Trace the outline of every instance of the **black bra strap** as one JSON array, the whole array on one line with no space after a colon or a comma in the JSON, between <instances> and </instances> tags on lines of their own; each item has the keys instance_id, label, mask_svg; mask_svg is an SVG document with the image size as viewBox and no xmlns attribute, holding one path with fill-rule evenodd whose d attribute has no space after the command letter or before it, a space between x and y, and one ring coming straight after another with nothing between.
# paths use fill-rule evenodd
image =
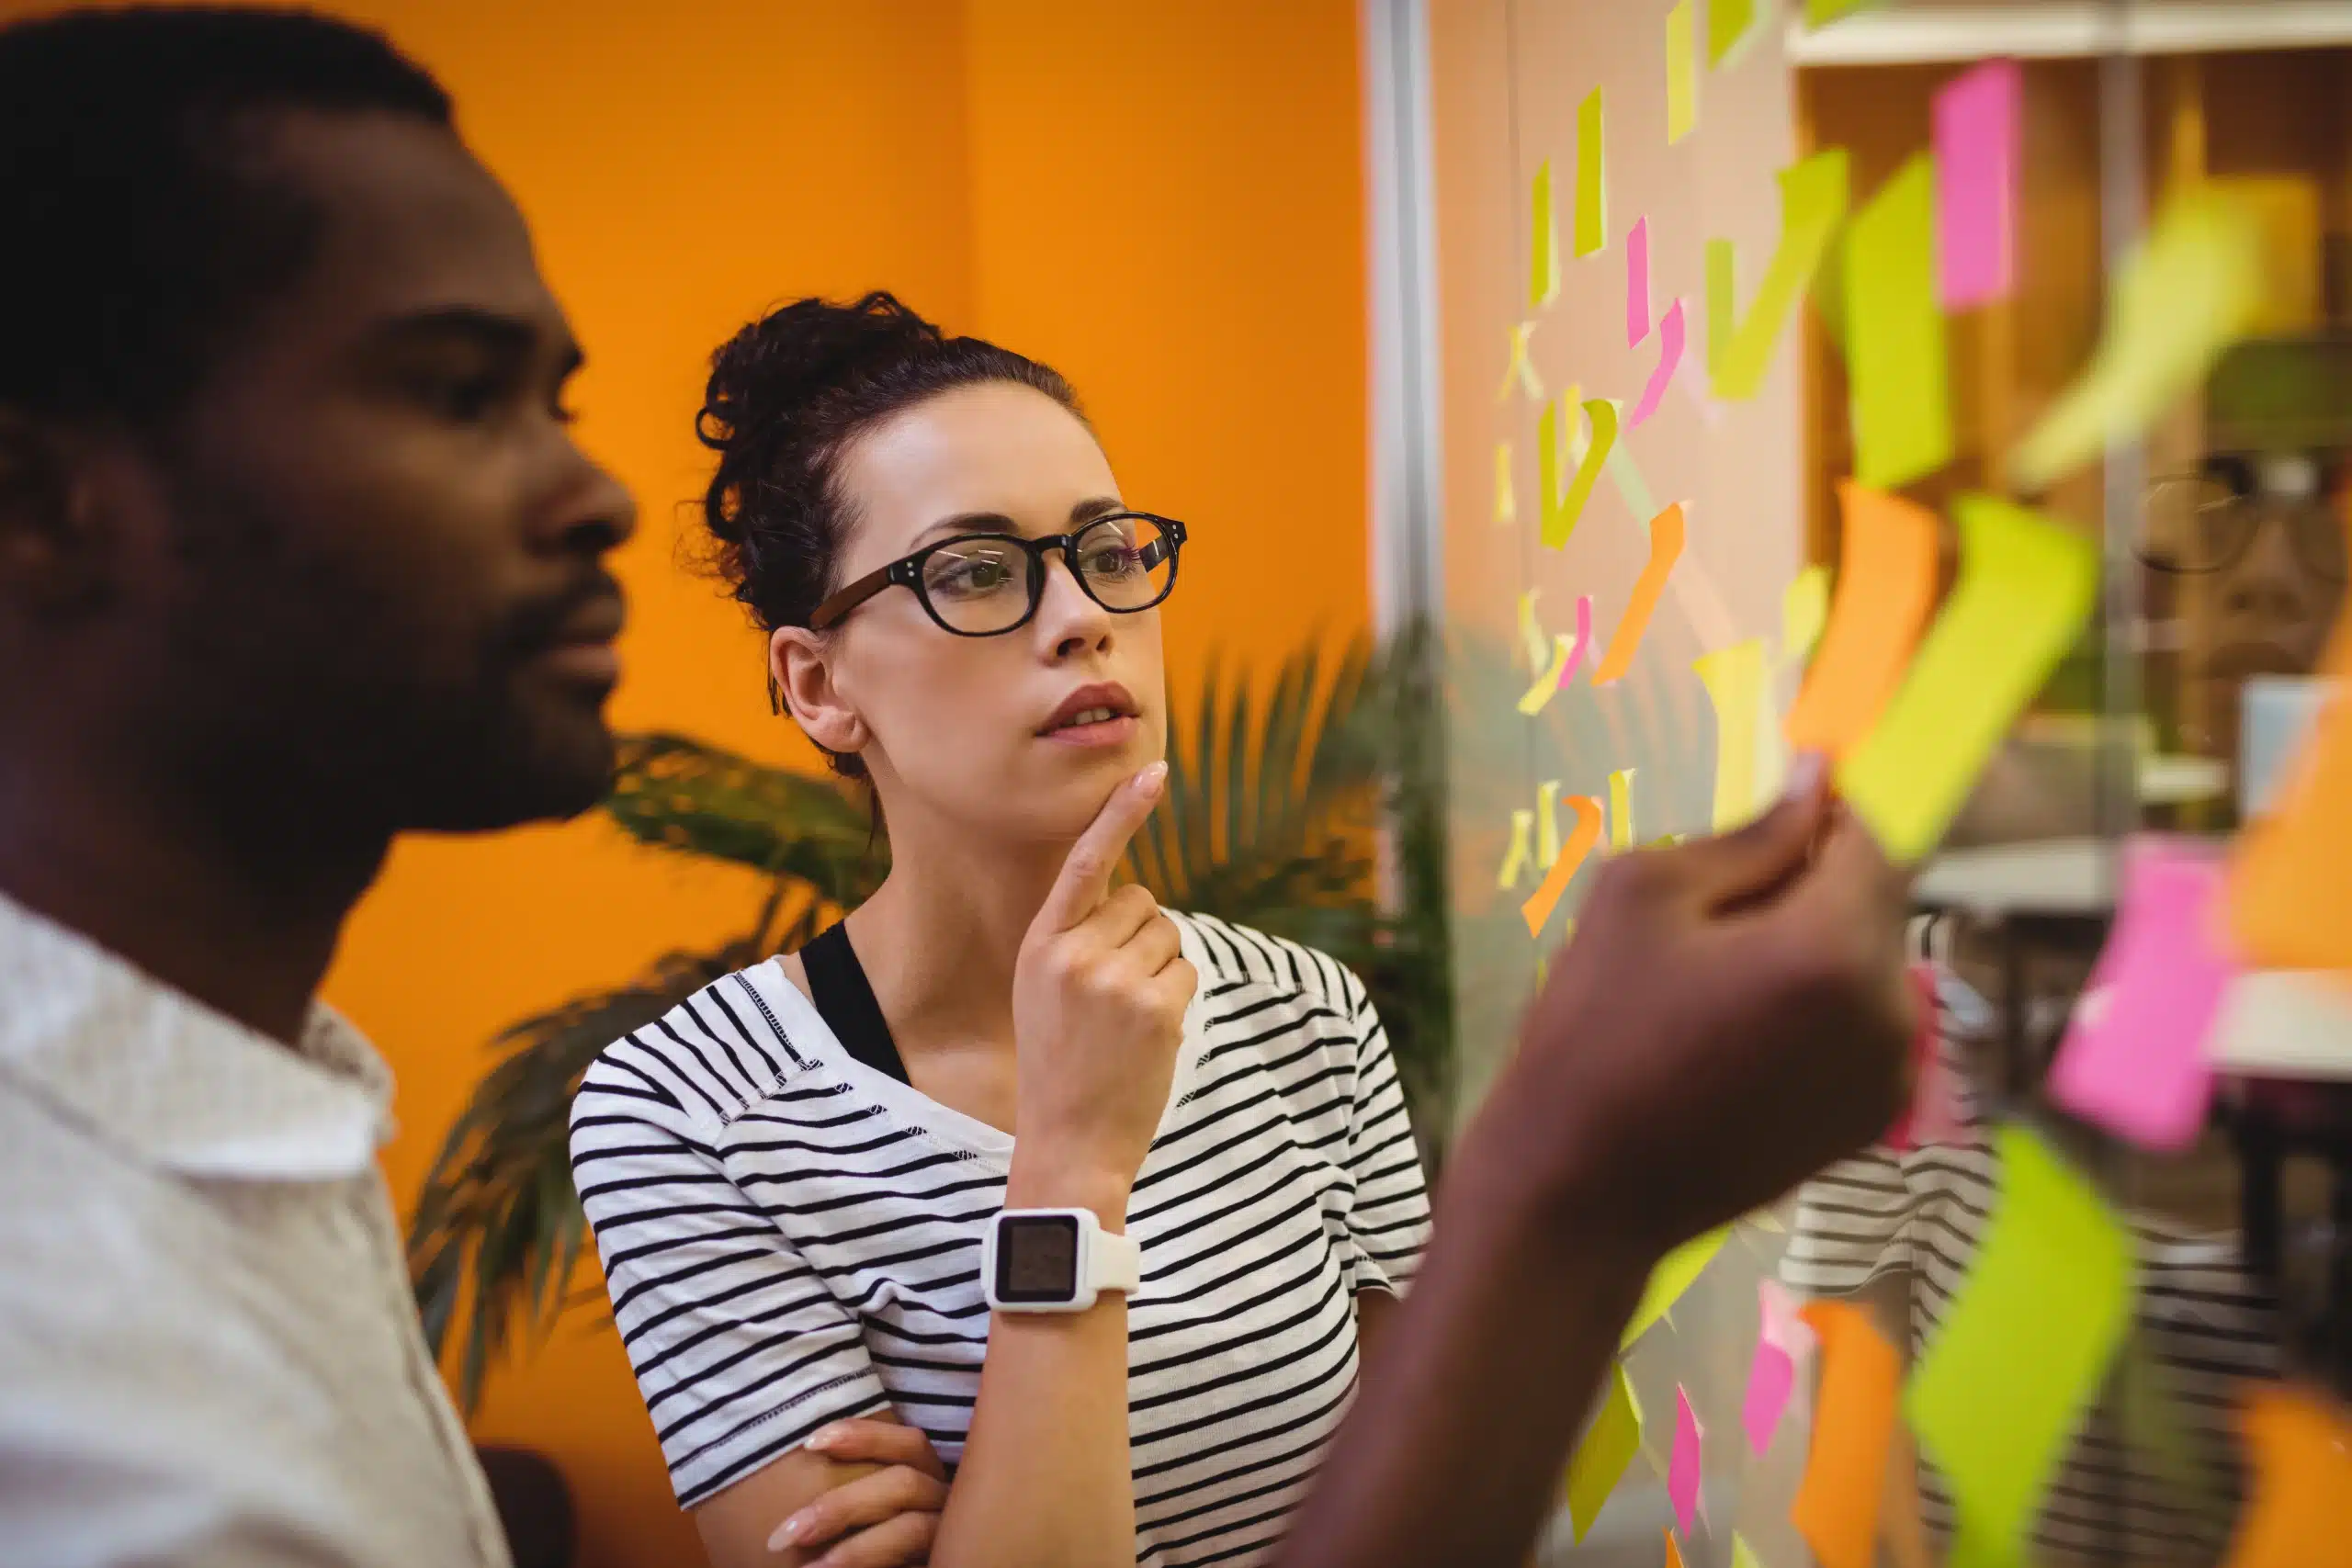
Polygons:
<instances>
[{"instance_id":1,"label":"black bra strap","mask_svg":"<svg viewBox=\"0 0 2352 1568\"><path fill-rule=\"evenodd\" d=\"M845 922L838 922L799 950L814 1004L821 1018L855 1060L902 1083L911 1083L884 1016L848 936Z\"/></svg>"}]
</instances>

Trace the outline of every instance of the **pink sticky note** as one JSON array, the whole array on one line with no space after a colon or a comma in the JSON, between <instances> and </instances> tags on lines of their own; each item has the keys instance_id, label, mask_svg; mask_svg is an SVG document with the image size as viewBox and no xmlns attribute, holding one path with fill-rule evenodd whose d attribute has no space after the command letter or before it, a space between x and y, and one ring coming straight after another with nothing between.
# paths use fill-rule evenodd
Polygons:
<instances>
[{"instance_id":1,"label":"pink sticky note","mask_svg":"<svg viewBox=\"0 0 2352 1568\"><path fill-rule=\"evenodd\" d=\"M1688 1534L1697 1508L1701 1482L1700 1451L1702 1430L1695 1416L1684 1390L1677 1385L1677 1426L1671 1452L1668 1483L1669 1495L1683 1531Z\"/></svg>"},{"instance_id":2,"label":"pink sticky note","mask_svg":"<svg viewBox=\"0 0 2352 1568\"><path fill-rule=\"evenodd\" d=\"M1645 339L1651 329L1647 221L1645 216L1636 221L1629 234L1626 249L1627 264L1627 339L1629 346L1637 346Z\"/></svg>"},{"instance_id":3,"label":"pink sticky note","mask_svg":"<svg viewBox=\"0 0 2352 1568\"><path fill-rule=\"evenodd\" d=\"M1794 1377L1794 1360L1788 1351L1759 1336L1743 1405L1743 1423L1752 1448L1758 1456L1765 1455L1792 1391Z\"/></svg>"},{"instance_id":4,"label":"pink sticky note","mask_svg":"<svg viewBox=\"0 0 2352 1568\"><path fill-rule=\"evenodd\" d=\"M1659 359L1628 422L1629 428L1637 428L1654 414L1667 387L1674 376L1685 347L1685 320L1682 301L1678 299L1668 309L1659 326L1661 346Z\"/></svg>"},{"instance_id":5,"label":"pink sticky note","mask_svg":"<svg viewBox=\"0 0 2352 1568\"><path fill-rule=\"evenodd\" d=\"M1758 1280L1761 1337L1798 1360L1810 1354L1819 1340L1815 1331L1801 1315L1804 1301L1777 1280L1768 1277Z\"/></svg>"},{"instance_id":6,"label":"pink sticky note","mask_svg":"<svg viewBox=\"0 0 2352 1568\"><path fill-rule=\"evenodd\" d=\"M1951 1091L1939 1066L1936 984L1932 966L1917 963L1909 967L1919 1021L1912 1042L1913 1093L1911 1102L1879 1141L1895 1151L1907 1150L1928 1139L1920 1125L1922 1121L1933 1121L1939 1129L1948 1128L1952 1119L1943 1102Z\"/></svg>"},{"instance_id":7,"label":"pink sticky note","mask_svg":"<svg viewBox=\"0 0 2352 1568\"><path fill-rule=\"evenodd\" d=\"M2205 1044L2222 995L2235 970L2216 942L2215 901L2223 877L2223 861L2199 845L2145 835L2128 842L2117 919L2047 1078L2052 1102L2144 1146L2175 1151L2193 1143L2203 1126L2212 1087Z\"/></svg>"},{"instance_id":8,"label":"pink sticky note","mask_svg":"<svg viewBox=\"0 0 2352 1568\"><path fill-rule=\"evenodd\" d=\"M1941 302L1946 310L1959 310L2007 296L2013 286L2022 96L2022 73L2015 60L1990 60L1954 79L1937 93L1933 104L1933 139L1936 171Z\"/></svg>"},{"instance_id":9,"label":"pink sticky note","mask_svg":"<svg viewBox=\"0 0 2352 1568\"><path fill-rule=\"evenodd\" d=\"M1562 665L1555 690L1566 690L1584 660L1591 644L1592 604L1589 593L1579 595L1575 604L1576 634L1568 658Z\"/></svg>"}]
</instances>

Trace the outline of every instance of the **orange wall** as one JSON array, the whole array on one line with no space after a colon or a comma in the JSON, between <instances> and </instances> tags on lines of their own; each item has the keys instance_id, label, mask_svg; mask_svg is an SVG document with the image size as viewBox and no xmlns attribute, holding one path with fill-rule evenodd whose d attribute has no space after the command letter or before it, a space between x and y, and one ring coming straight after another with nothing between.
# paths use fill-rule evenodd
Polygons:
<instances>
[{"instance_id":1,"label":"orange wall","mask_svg":"<svg viewBox=\"0 0 2352 1568\"><path fill-rule=\"evenodd\" d=\"M674 559L705 465L689 427L708 349L771 299L890 286L928 313L1057 363L1089 400L1130 498L1196 525L1170 630L1171 666L1184 682L1212 644L1263 663L1317 624L1344 633L1366 618L1363 294L1356 32L1352 0L1131 4L1124 0L714 0L672 8L630 0L334 0L334 8L381 25L451 86L470 141L516 193L592 361L579 389L582 439L637 491L643 529L617 564L634 600L617 723L684 729L777 761L809 755L764 705L757 643L734 609ZM635 851L594 821L482 839L409 840L355 918L327 991L384 1049L401 1077L401 1134L385 1164L403 1207L480 1067L481 1042L519 1013L629 975L664 949L707 944L747 921L755 890L744 877ZM589 1565L696 1562L616 1339L584 1311L526 1363L493 1382L478 1433L554 1453L579 1495Z\"/></svg>"}]
</instances>

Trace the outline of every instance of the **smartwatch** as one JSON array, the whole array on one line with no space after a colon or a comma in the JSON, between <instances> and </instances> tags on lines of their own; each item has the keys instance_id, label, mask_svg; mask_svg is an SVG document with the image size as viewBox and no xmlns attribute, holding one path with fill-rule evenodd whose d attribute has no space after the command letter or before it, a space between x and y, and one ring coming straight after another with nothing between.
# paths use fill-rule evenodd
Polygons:
<instances>
[{"instance_id":1,"label":"smartwatch","mask_svg":"<svg viewBox=\"0 0 2352 1568\"><path fill-rule=\"evenodd\" d=\"M1007 1209L991 1217L983 1234L981 1273L986 1303L993 1310L1014 1313L1080 1313L1091 1309L1102 1291L1134 1294L1140 1283L1140 1247L1131 1237L1102 1230L1093 1212L1084 1209Z\"/></svg>"}]
</instances>

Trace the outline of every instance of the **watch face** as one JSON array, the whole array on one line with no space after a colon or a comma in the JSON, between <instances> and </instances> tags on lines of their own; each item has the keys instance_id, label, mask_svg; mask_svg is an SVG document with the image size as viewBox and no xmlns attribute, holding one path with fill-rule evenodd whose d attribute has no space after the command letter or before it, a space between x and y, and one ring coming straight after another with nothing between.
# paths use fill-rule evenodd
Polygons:
<instances>
[{"instance_id":1,"label":"watch face","mask_svg":"<svg viewBox=\"0 0 2352 1568\"><path fill-rule=\"evenodd\" d=\"M1002 1303L1046 1304L1074 1300L1078 1292L1077 1269L1079 1226L1077 1219L1063 1215L1007 1216L999 1223L997 1238L995 1295Z\"/></svg>"}]
</instances>

